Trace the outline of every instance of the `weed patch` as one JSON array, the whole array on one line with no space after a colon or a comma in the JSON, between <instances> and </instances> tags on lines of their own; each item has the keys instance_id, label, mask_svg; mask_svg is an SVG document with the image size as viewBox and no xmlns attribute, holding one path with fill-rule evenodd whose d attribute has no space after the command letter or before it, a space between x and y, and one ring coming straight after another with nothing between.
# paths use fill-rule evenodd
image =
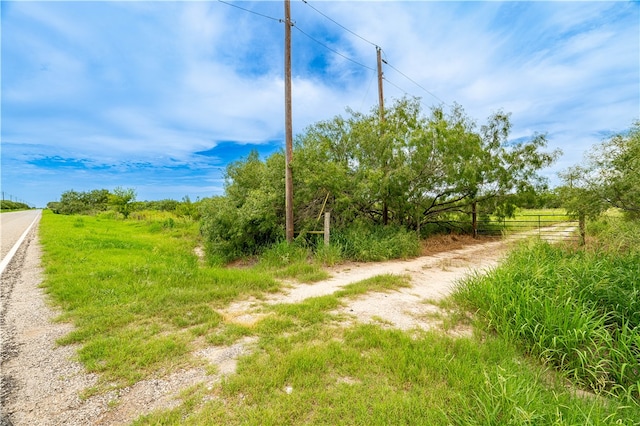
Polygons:
<instances>
[{"instance_id":1,"label":"weed patch","mask_svg":"<svg viewBox=\"0 0 640 426\"><path fill-rule=\"evenodd\" d=\"M454 297L473 310L477 310L486 325L512 340L524 344L529 352L561 370L578 385L598 393L607 393L628 397L636 402L640 401L640 314L640 288L637 278L640 274L640 252L634 250L618 251L595 249L579 250L539 243L523 245L512 253L503 265L487 275L468 279L459 287Z\"/></svg>"}]
</instances>

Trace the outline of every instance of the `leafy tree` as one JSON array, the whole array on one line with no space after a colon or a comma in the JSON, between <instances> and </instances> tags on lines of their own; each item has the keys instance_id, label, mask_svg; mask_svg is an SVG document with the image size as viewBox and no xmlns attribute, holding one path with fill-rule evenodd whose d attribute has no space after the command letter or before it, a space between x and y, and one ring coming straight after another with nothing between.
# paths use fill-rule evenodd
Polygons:
<instances>
[{"instance_id":1,"label":"leafy tree","mask_svg":"<svg viewBox=\"0 0 640 426\"><path fill-rule=\"evenodd\" d=\"M79 214L88 212L90 210L90 206L87 205L82 193L73 190L69 190L62 193L60 199L58 210L59 214Z\"/></svg>"},{"instance_id":2,"label":"leafy tree","mask_svg":"<svg viewBox=\"0 0 640 426\"><path fill-rule=\"evenodd\" d=\"M487 124L478 129L457 104L448 112L441 108L433 108L429 116L423 116L418 99L397 100L385 113L385 120L380 120L377 110L364 114L348 110L348 116L317 123L296 137L292 162L294 185L294 214L296 230L303 232L318 227L323 211L332 211L333 227L338 229L360 224L366 227L380 225L418 229L424 224L456 214L467 214L473 205L481 202L486 208L499 209L507 214L511 205L508 201L515 194L534 191L545 183L536 172L554 161L559 152L543 153L546 142L544 135L534 135L530 140L513 143L509 141L510 119L508 114L499 112L490 117ZM236 254L253 253L281 237L284 226L284 159L281 151L262 161L254 151L247 159L230 164L227 169L225 195L205 203L203 213L203 231L211 245Z\"/></svg>"},{"instance_id":3,"label":"leafy tree","mask_svg":"<svg viewBox=\"0 0 640 426\"><path fill-rule=\"evenodd\" d=\"M9 200L0 200L0 210L4 211L19 210L27 210L32 208L27 204L22 202L21 202Z\"/></svg>"},{"instance_id":4,"label":"leafy tree","mask_svg":"<svg viewBox=\"0 0 640 426\"><path fill-rule=\"evenodd\" d=\"M54 213L65 214L89 214L101 211L107 210L109 201L109 191L104 189L82 192L69 190L62 193L59 202L51 202L47 205Z\"/></svg>"},{"instance_id":5,"label":"leafy tree","mask_svg":"<svg viewBox=\"0 0 640 426\"><path fill-rule=\"evenodd\" d=\"M176 214L180 217L186 217L190 219L199 219L199 214L197 204L192 202L189 196L184 196L181 202L177 203L174 210Z\"/></svg>"},{"instance_id":6,"label":"leafy tree","mask_svg":"<svg viewBox=\"0 0 640 426\"><path fill-rule=\"evenodd\" d=\"M564 184L562 191L567 209L576 214L585 214L594 216L611 207L619 208L631 217L640 218L640 121L636 121L628 132L615 135L593 148L587 155L583 164L571 168L561 174Z\"/></svg>"},{"instance_id":7,"label":"leafy tree","mask_svg":"<svg viewBox=\"0 0 640 426\"><path fill-rule=\"evenodd\" d=\"M484 203L485 207L495 209L512 194L533 191L544 186L544 179L537 175L538 170L551 164L560 152L545 153L541 150L546 146L546 136L535 134L531 140L514 143L509 142L510 116L502 112L495 113L479 131L459 105L454 105L448 113L441 108L433 108L429 117L422 117L419 100L400 99L388 110L382 123L375 110L367 115L351 112L348 118L339 117L310 127L303 135L297 138L294 156L294 174L297 204L318 207L326 195L330 193L329 208L350 222L356 217L383 224L392 223L415 227L451 212L464 212L474 203Z\"/></svg>"},{"instance_id":8,"label":"leafy tree","mask_svg":"<svg viewBox=\"0 0 640 426\"><path fill-rule=\"evenodd\" d=\"M132 210L132 205L134 201L135 203L136 194L135 190L131 188L125 189L121 187L116 187L113 191L113 193L109 194L109 204L114 207L115 210L120 213L127 219Z\"/></svg>"},{"instance_id":9,"label":"leafy tree","mask_svg":"<svg viewBox=\"0 0 640 426\"><path fill-rule=\"evenodd\" d=\"M246 160L237 161L229 164L226 171L225 196L203 200L200 210L202 217L201 232L205 237L210 250L216 255L228 261L244 254L254 254L284 237L284 157L282 153L273 154L264 162L260 160L257 151L252 151Z\"/></svg>"}]
</instances>

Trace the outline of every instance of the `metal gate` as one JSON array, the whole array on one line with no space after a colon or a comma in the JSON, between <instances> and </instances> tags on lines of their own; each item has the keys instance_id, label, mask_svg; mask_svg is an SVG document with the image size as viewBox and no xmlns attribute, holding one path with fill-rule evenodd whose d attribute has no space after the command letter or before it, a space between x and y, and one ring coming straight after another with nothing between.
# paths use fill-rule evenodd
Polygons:
<instances>
[{"instance_id":1,"label":"metal gate","mask_svg":"<svg viewBox=\"0 0 640 426\"><path fill-rule=\"evenodd\" d=\"M583 244L585 236L585 221L562 214L528 213L519 215L515 218L508 218L496 219L484 214L475 220L439 220L427 222L442 229L446 229L450 232L476 235L481 237L498 238L508 237L517 239L531 237L536 237L548 242L571 241Z\"/></svg>"},{"instance_id":2,"label":"metal gate","mask_svg":"<svg viewBox=\"0 0 640 426\"><path fill-rule=\"evenodd\" d=\"M542 240L551 242L566 241L583 242L584 234L584 227L578 219L551 214L523 214L514 219L505 218L501 220L478 220L477 229L477 234L490 237L501 237L506 236L516 238L538 237Z\"/></svg>"}]
</instances>

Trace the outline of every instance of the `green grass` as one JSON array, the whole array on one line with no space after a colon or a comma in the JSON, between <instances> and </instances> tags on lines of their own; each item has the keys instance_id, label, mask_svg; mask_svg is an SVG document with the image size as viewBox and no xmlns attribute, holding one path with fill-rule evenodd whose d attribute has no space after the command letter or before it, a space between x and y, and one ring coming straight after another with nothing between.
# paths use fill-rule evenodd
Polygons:
<instances>
[{"instance_id":1,"label":"green grass","mask_svg":"<svg viewBox=\"0 0 640 426\"><path fill-rule=\"evenodd\" d=\"M576 220L568 215L565 209L517 209L515 216L510 218L505 218L500 220L496 220L496 224L501 225L506 232L518 232L547 227L557 223Z\"/></svg>"},{"instance_id":2,"label":"green grass","mask_svg":"<svg viewBox=\"0 0 640 426\"><path fill-rule=\"evenodd\" d=\"M237 372L209 388L199 385L184 391L176 408L139 417L134 424L197 424L259 425L304 424L384 424L475 425L530 424L534 425L637 424L640 420L640 407L617 392L604 393L599 397L584 397L575 393L549 363L545 364L521 340L481 327L470 338L454 338L438 331L399 331L379 325L347 326L344 314L335 313L350 300L370 292L390 292L408 285L407 277L383 275L346 286L335 294L307 299L299 303L264 306L262 319L251 325L228 324L218 311L231 302L275 291L280 287L273 277L286 265L309 262L309 252L278 248L254 268L237 270L203 265L193 252L199 238L196 223L162 217L143 217L124 221L106 217L81 217L59 216L45 212L40 227L46 273L45 288L64 311L60 319L73 322L76 327L61 343L79 343L79 358L89 370L100 374L101 383L86 394L97 393L194 364L191 353L203 344L229 345L248 335L258 339L250 353L239 358ZM483 310L478 310L476 317L483 318Z\"/></svg>"},{"instance_id":3,"label":"green grass","mask_svg":"<svg viewBox=\"0 0 640 426\"><path fill-rule=\"evenodd\" d=\"M240 360L237 372L212 389L198 394L198 400L186 399L185 406L141 417L135 424L187 424L264 425L331 424L370 425L409 424L448 425L555 424L572 425L595 424L634 424L633 419L640 419L640 410L633 407L616 406L606 401L579 397L571 393L544 368L523 357L516 347L505 340L492 335L455 339L436 332L421 333L417 336L397 330L385 330L372 324L341 328L333 325L335 319L326 312L336 306L330 298L318 298L314 301L278 309L279 314L291 316L291 324L299 320L299 315L314 311L313 320L296 330L291 326L274 334L262 334L258 350ZM263 322L274 323L273 317Z\"/></svg>"},{"instance_id":4,"label":"green grass","mask_svg":"<svg viewBox=\"0 0 640 426\"><path fill-rule=\"evenodd\" d=\"M401 227L390 226L380 227L364 226L352 225L351 227L338 231L331 237L332 244L336 244L341 250L344 257L351 260L369 262L413 257L420 254L420 241L417 233L405 229Z\"/></svg>"},{"instance_id":5,"label":"green grass","mask_svg":"<svg viewBox=\"0 0 640 426\"><path fill-rule=\"evenodd\" d=\"M517 208L513 217L499 217L492 215L482 215L478 217L478 231L480 235L489 235L498 236L502 234L509 234L528 231L534 229L549 227L559 223L571 221L577 225L577 219L572 217L567 214L565 209L560 208L556 209L523 209ZM471 232L471 222L465 222L467 228L467 232Z\"/></svg>"},{"instance_id":6,"label":"green grass","mask_svg":"<svg viewBox=\"0 0 640 426\"><path fill-rule=\"evenodd\" d=\"M640 269L640 239L623 251L613 250L610 245L617 235L613 231L599 247L579 250L539 243L529 243L520 247L512 253L504 264L489 274L468 279L459 287L454 297L462 304L475 311L489 329L495 330L506 338L524 346L528 352L560 370L578 386L599 393L623 397L634 403L640 402ZM635 236L640 235L635 224Z\"/></svg>"},{"instance_id":7,"label":"green grass","mask_svg":"<svg viewBox=\"0 0 640 426\"><path fill-rule=\"evenodd\" d=\"M322 260L327 257L326 253L331 253L331 250L325 248L320 250L321 256L316 259L311 249L298 243L288 244L285 240L265 250L260 256L257 267L262 270L268 271L278 278L287 278L294 279L300 282L311 283L321 281L330 277L328 273L323 269L323 265L329 263ZM330 259L335 260L332 256Z\"/></svg>"},{"instance_id":8,"label":"green grass","mask_svg":"<svg viewBox=\"0 0 640 426\"><path fill-rule=\"evenodd\" d=\"M253 353L240 359L236 373L208 391L198 388L177 408L144 416L135 421L136 425L201 425L205 424L250 425L344 424L355 425L421 424L436 425L533 425L636 424L640 419L640 407L618 403L615 399L582 397L567 387L561 377L523 353L513 342L498 335L479 332L471 338L453 338L439 332L407 332L384 329L376 325L341 326L341 316L331 312L348 300L370 291L390 291L407 285L406 278L386 275L355 283L332 295L311 298L299 303L274 305L269 309L271 313L256 325L254 332L259 341Z\"/></svg>"},{"instance_id":9,"label":"green grass","mask_svg":"<svg viewBox=\"0 0 640 426\"><path fill-rule=\"evenodd\" d=\"M518 218L536 216L541 216L550 218L556 220L560 221L565 220L569 218L565 209L563 208L541 209L523 209L517 208L515 216L513 219L518 220Z\"/></svg>"},{"instance_id":10,"label":"green grass","mask_svg":"<svg viewBox=\"0 0 640 426\"><path fill-rule=\"evenodd\" d=\"M44 249L43 262L46 274L44 285L50 297L65 310L60 320L73 322L76 330L60 340L61 344L81 343L80 358L90 371L101 373L104 380L127 385L163 369L189 363L193 335L213 334L222 319L216 310L239 297L277 291L279 284L263 272L203 267L193 251L197 241L197 224L176 220L169 226L166 217L159 221L137 220L124 221L97 217L56 215L45 211L41 221L40 234Z\"/></svg>"}]
</instances>

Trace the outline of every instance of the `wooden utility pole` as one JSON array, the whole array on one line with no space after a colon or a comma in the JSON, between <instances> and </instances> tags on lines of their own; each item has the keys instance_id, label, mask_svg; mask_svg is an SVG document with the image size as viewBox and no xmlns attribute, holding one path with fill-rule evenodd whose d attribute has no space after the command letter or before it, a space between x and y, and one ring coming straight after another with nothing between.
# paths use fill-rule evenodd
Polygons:
<instances>
[{"instance_id":1,"label":"wooden utility pole","mask_svg":"<svg viewBox=\"0 0 640 426\"><path fill-rule=\"evenodd\" d=\"M284 0L285 23L285 57L284 61L285 105L285 133L286 143L285 166L285 195L286 239L289 243L293 242L294 235L293 212L293 183L291 166L292 158L292 106L291 83L291 25L292 27L290 8L290 0Z\"/></svg>"},{"instance_id":2,"label":"wooden utility pole","mask_svg":"<svg viewBox=\"0 0 640 426\"><path fill-rule=\"evenodd\" d=\"M384 121L384 108L383 85L383 74L382 67L381 48L378 46L376 46L377 58L378 83L379 105L379 117L381 122Z\"/></svg>"},{"instance_id":3,"label":"wooden utility pole","mask_svg":"<svg viewBox=\"0 0 640 426\"><path fill-rule=\"evenodd\" d=\"M383 74L382 67L381 48L378 46L376 46L377 58L378 84L379 106L379 120L381 125L384 121L384 107L383 84ZM382 214L383 224L387 226L389 217L388 214L389 211L386 196L383 202L383 210Z\"/></svg>"}]
</instances>

